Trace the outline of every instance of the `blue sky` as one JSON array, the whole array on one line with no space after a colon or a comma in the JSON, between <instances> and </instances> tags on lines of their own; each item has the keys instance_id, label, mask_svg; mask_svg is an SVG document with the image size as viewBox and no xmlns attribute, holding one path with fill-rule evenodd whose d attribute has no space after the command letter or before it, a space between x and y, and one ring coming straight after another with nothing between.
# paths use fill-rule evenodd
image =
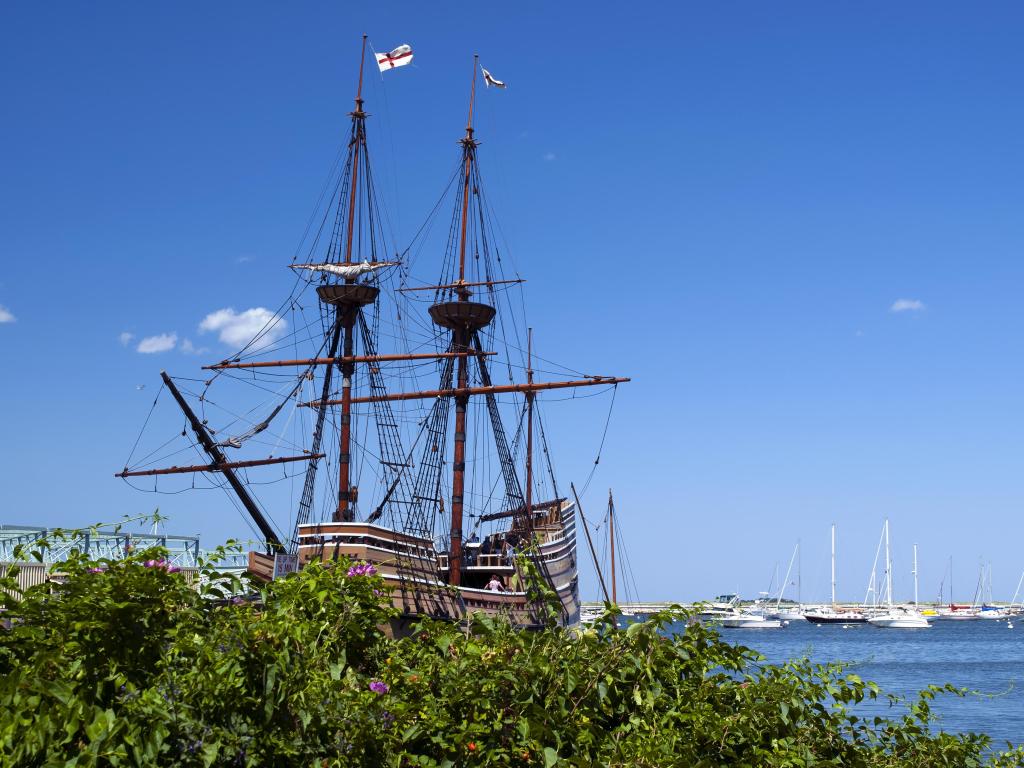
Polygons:
<instances>
[{"instance_id":1,"label":"blue sky","mask_svg":"<svg viewBox=\"0 0 1024 768\"><path fill-rule=\"evenodd\" d=\"M0 11L0 162L0 320L3 522L81 525L161 507L179 533L201 533L207 544L247 532L234 510L212 495L155 498L135 493L110 477L124 462L163 366L186 376L208 358L181 350L186 339L215 359L227 349L199 323L216 309L274 307L290 288L287 265L346 128L362 31L380 51L408 41L416 51L415 66L367 81L372 151L398 244L407 244L448 178L465 118L466 84L473 51L509 89L483 94L478 121L481 157L504 234L529 281L528 311L543 353L575 368L633 376L619 392L604 456L584 504L593 517L613 487L637 587L646 598L696 598L724 591L757 592L802 539L804 598L827 596L829 523L840 525L840 596L862 597L883 518L892 518L898 592L909 594L910 543L921 545L921 595L934 596L950 554L955 558L958 597L967 599L981 560L992 563L996 594L1010 597L1021 570L1022 336L1024 68L1019 3L885 3L443 4L392 4L6 3ZM576 415L556 406L553 445L562 482L587 476L606 413L607 403ZM176 334L174 350L140 354L141 339Z\"/></svg>"}]
</instances>

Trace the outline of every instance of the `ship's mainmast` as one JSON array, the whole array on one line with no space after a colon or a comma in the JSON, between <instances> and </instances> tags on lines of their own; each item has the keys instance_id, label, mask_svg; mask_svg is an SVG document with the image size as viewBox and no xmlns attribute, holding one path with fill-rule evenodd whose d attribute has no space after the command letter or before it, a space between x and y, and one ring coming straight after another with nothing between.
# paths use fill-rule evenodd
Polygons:
<instances>
[{"instance_id":1,"label":"ship's mainmast","mask_svg":"<svg viewBox=\"0 0 1024 768\"><path fill-rule=\"evenodd\" d=\"M478 58L474 57L469 110L465 136L461 141L463 152L463 180L458 279L454 286L458 300L439 303L430 307L429 312L434 323L452 331L452 352L468 353L473 335L491 322L496 313L495 307L470 300L471 292L467 284L465 270L467 229L472 176L477 144L473 136L473 113L477 64ZM468 358L461 355L457 360L456 388L462 392L455 395L455 422L450 535L449 578L450 584L457 585L461 582L462 536L464 507L466 439L466 416L469 394L465 391L468 387Z\"/></svg>"}]
</instances>

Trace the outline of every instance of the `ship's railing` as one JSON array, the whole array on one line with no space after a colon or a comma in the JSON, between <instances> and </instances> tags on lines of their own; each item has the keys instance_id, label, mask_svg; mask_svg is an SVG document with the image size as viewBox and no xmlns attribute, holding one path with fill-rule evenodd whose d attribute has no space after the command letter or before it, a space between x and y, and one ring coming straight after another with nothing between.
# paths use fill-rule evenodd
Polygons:
<instances>
[{"instance_id":1,"label":"ship's railing","mask_svg":"<svg viewBox=\"0 0 1024 768\"><path fill-rule=\"evenodd\" d=\"M354 534L346 534L330 533L328 534L306 534L300 535L300 551L312 549L328 549L336 545L341 546L354 546L369 547L427 560L433 556L433 551L424 547L389 538L358 533Z\"/></svg>"}]
</instances>

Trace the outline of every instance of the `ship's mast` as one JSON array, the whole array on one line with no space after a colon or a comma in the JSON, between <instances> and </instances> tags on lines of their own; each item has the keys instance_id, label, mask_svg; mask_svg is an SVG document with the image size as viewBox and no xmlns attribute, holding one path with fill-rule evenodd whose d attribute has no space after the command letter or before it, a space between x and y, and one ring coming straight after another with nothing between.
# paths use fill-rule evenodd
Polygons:
<instances>
[{"instance_id":1,"label":"ship's mast","mask_svg":"<svg viewBox=\"0 0 1024 768\"><path fill-rule=\"evenodd\" d=\"M914 600L915 608L919 608L918 581L918 564L917 562L918 546L915 542L913 548L913 564L914 586Z\"/></svg>"},{"instance_id":2,"label":"ship's mast","mask_svg":"<svg viewBox=\"0 0 1024 768\"><path fill-rule=\"evenodd\" d=\"M478 56L474 56L468 117L465 135L461 141L463 149L463 175L459 257L459 272L455 287L458 298L456 302L437 303L429 309L434 323L452 330L452 352L468 352L473 334L490 323L496 313L492 306L469 301L471 293L466 283L465 265L471 184L477 144L473 137L473 113ZM455 586L461 583L462 534L464 507L467 405L469 400L468 385L468 358L461 356L457 359L456 388L461 392L455 396L455 423L449 557L449 582Z\"/></svg>"},{"instance_id":3,"label":"ship's mast","mask_svg":"<svg viewBox=\"0 0 1024 768\"><path fill-rule=\"evenodd\" d=\"M478 57L474 56L467 123L462 140L462 174L457 277L450 284L421 287L407 290L449 290L455 293L454 300L440 300L429 308L430 317L435 324L452 332L448 353L455 358L454 375L442 389L427 391L378 394L350 399L352 404L451 397L455 404L455 415L449 535L448 582L456 587L462 583L462 540L465 509L467 414L470 396L485 395L504 467L507 497L512 509L481 517L482 521L506 516L525 517L524 528L529 531L533 511L532 424L534 392L557 388L615 384L629 380L610 377L593 377L584 381L533 382L532 361L527 366L527 383L498 385L492 383L480 342L479 332L490 324L496 316L496 307L473 299L472 287L523 282L519 280L492 280L489 275L482 281L467 281L467 257L471 203L479 182L473 122ZM525 499L521 493L502 430L494 395L515 392L526 393L528 418ZM470 386L469 371L471 356L478 367L482 383L478 386ZM321 406L338 402L334 399L306 404Z\"/></svg>"},{"instance_id":4,"label":"ship's mast","mask_svg":"<svg viewBox=\"0 0 1024 768\"><path fill-rule=\"evenodd\" d=\"M478 56L474 55L473 75L471 81L471 90L467 123L465 136L461 141L464 152L464 168L460 239L459 266L459 275L458 282L460 286L457 290L460 301L467 301L470 295L464 285L465 281L465 264L470 185L475 154L476 143L473 137L473 111L474 107L476 74L478 63Z\"/></svg>"},{"instance_id":5,"label":"ship's mast","mask_svg":"<svg viewBox=\"0 0 1024 768\"><path fill-rule=\"evenodd\" d=\"M533 462L533 409L535 395L533 391L528 390L525 394L527 409L526 473L525 503L525 525L528 533L532 531L533 516L532 512ZM528 329L527 358L527 381L528 385L533 385L532 352L532 326Z\"/></svg>"},{"instance_id":6,"label":"ship's mast","mask_svg":"<svg viewBox=\"0 0 1024 768\"><path fill-rule=\"evenodd\" d=\"M832 606L834 610L836 606L836 579L835 556L835 523L833 523L831 529L831 590Z\"/></svg>"},{"instance_id":7,"label":"ship's mast","mask_svg":"<svg viewBox=\"0 0 1024 768\"><path fill-rule=\"evenodd\" d=\"M609 489L608 512L608 520L610 544L610 562L612 603L617 605L617 585L616 572L615 549L615 540L614 533L615 529L614 518L614 503L611 489Z\"/></svg>"},{"instance_id":8,"label":"ship's mast","mask_svg":"<svg viewBox=\"0 0 1024 768\"><path fill-rule=\"evenodd\" d=\"M885 536L886 558L886 580L887 602L889 608L891 609L893 605L892 594L892 569L889 534L889 522L887 518L885 521Z\"/></svg>"},{"instance_id":9,"label":"ship's mast","mask_svg":"<svg viewBox=\"0 0 1024 768\"><path fill-rule=\"evenodd\" d=\"M332 519L337 522L353 520L357 490L351 486L351 434L352 388L355 365L350 359L354 356L354 339L353 328L360 309L376 299L377 289L357 284L355 277L348 277L342 285L322 287L334 289L327 295L321 290L321 299L336 307L336 323L341 323L343 360L339 365L342 376L341 408L340 417L338 503ZM363 35L355 109L351 114L353 127L351 171L343 265L352 265L353 238L356 213L360 155L365 149L365 113L363 109L362 89L367 35Z\"/></svg>"}]
</instances>

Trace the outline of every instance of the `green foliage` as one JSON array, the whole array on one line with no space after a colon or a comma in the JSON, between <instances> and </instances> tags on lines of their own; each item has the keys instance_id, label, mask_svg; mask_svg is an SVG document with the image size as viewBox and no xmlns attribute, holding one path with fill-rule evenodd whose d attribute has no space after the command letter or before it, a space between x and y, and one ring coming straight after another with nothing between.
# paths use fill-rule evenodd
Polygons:
<instances>
[{"instance_id":1,"label":"green foliage","mask_svg":"<svg viewBox=\"0 0 1024 768\"><path fill-rule=\"evenodd\" d=\"M859 701L890 701L877 687L835 665L762 665L755 651L724 643L715 631L697 624L670 636L664 627L686 615L672 611L619 630L613 611L590 630L517 631L503 621L477 615L467 626L425 620L406 638L392 641L382 629L393 615L383 578L347 561L312 566L265 587L250 599L233 598L244 586L205 565L198 580L168 567L158 549L117 561L89 562L75 555L63 566L67 583L42 585L16 595L7 581L9 631L0 630L0 764L15 766L587 766L1022 766L1024 752L995 755L985 735L938 733L932 726L932 703L936 695L964 695L949 687L930 687L893 718L861 718Z\"/></svg>"}]
</instances>

